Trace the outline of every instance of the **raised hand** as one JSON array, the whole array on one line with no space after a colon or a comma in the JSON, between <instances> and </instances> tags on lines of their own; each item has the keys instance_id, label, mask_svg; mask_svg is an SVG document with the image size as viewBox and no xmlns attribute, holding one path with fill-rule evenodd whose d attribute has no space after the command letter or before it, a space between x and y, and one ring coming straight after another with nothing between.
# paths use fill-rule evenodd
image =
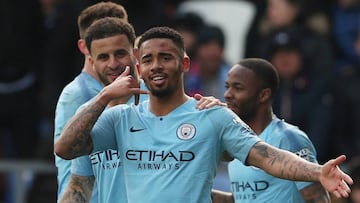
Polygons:
<instances>
[{"instance_id":1,"label":"raised hand","mask_svg":"<svg viewBox=\"0 0 360 203\"><path fill-rule=\"evenodd\" d=\"M127 66L123 73L115 80L110 84L103 89L102 93L106 95L106 97L110 100L116 101L118 103L126 103L131 96L135 95L144 94L148 94L148 91L144 90L141 90L140 87L138 80L131 75L130 72L130 67Z\"/></svg>"},{"instance_id":2,"label":"raised hand","mask_svg":"<svg viewBox=\"0 0 360 203\"><path fill-rule=\"evenodd\" d=\"M324 164L322 168L320 177L319 179L322 184L326 190L332 193L338 198L344 197L348 197L351 191L349 185L353 184L353 181L350 176L343 172L339 167L339 165L343 163L346 159L346 155L342 155L334 159L330 160Z\"/></svg>"}]
</instances>

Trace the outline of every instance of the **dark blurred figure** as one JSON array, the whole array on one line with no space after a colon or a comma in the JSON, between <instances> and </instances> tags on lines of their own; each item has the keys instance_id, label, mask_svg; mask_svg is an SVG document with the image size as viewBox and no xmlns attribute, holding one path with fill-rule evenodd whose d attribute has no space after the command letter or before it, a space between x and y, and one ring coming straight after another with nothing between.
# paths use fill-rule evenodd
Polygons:
<instances>
[{"instance_id":1,"label":"dark blurred figure","mask_svg":"<svg viewBox=\"0 0 360 203\"><path fill-rule=\"evenodd\" d=\"M334 71L334 47L330 40L329 27L330 25L329 20L325 13L314 8L310 9L312 5L319 4L309 0L266 0L261 7L261 3L257 3L258 7L262 9L262 15L258 15L249 35L245 57L256 57L268 59L270 62L269 53L273 41L274 35L285 30L290 30L298 36L298 45L301 52L301 69L307 73L306 88L302 89L302 93L311 94L308 89L319 89L316 91L324 91L328 93L319 95L319 101L323 102L325 106L333 104L333 97L330 90L324 90L329 88L334 79L333 69ZM330 140L322 140L325 138L332 139L330 131L322 127L325 122L331 126L331 121L332 113L327 117L319 119L322 123L318 128L315 121L318 116L323 114L316 114L303 108L296 110L308 118L301 121L302 117L295 118L288 120L299 127L307 133L314 144L318 152L318 159L320 163L330 158L331 154L327 154L333 149L328 149ZM309 121L314 119L314 123ZM324 134L329 134L328 138Z\"/></svg>"},{"instance_id":2,"label":"dark blurred figure","mask_svg":"<svg viewBox=\"0 0 360 203\"><path fill-rule=\"evenodd\" d=\"M141 34L148 29L155 26L170 25L171 21L175 14L176 6L182 0L139 0L135 1L125 0L113 0L113 2L116 2L124 6L128 12L129 17L129 21L134 27L137 35Z\"/></svg>"},{"instance_id":3,"label":"dark blurred figure","mask_svg":"<svg viewBox=\"0 0 360 203\"><path fill-rule=\"evenodd\" d=\"M30 0L26 1L16 0L2 0L0 3L0 22L1 26L0 33L0 44L1 48L0 55L0 99L1 103L0 110L0 158L23 159L28 159L33 158L36 150L39 138L38 125L39 117L38 113L39 107L37 102L39 73L39 63L41 59L39 55L40 30L41 26L40 9L38 0ZM0 176L0 202L4 201L5 190L10 189L6 185L5 177L2 173Z\"/></svg>"},{"instance_id":4,"label":"dark blurred figure","mask_svg":"<svg viewBox=\"0 0 360 203\"><path fill-rule=\"evenodd\" d=\"M360 0L338 0L334 8L333 19L333 35L337 49L336 62L336 81L334 84L335 106L335 118L336 124L334 127L335 142L338 146L337 150L342 152L350 157L355 156L360 156L360 127L359 123L360 119L360 95L358 94L360 87L360 5Z\"/></svg>"},{"instance_id":5,"label":"dark blurred figure","mask_svg":"<svg viewBox=\"0 0 360 203\"><path fill-rule=\"evenodd\" d=\"M184 39L185 46L186 50L188 56L192 59L192 58L194 54L194 49L197 37L200 31L205 25L204 21L201 16L197 14L192 12L188 12L184 13L178 12L180 13L176 14L171 25L172 27L181 33Z\"/></svg>"},{"instance_id":6,"label":"dark blurred figure","mask_svg":"<svg viewBox=\"0 0 360 203\"><path fill-rule=\"evenodd\" d=\"M38 118L38 107L36 99L38 87L39 71L39 60L40 25L40 10L37 0L30 0L25 2L14 0L4 0L0 2L0 24L1 22L0 37L1 50L0 59L0 98L1 102L0 113L0 136L2 140L0 150L1 157L14 158L32 158L36 149L36 145L38 138L37 124Z\"/></svg>"},{"instance_id":7,"label":"dark blurred figure","mask_svg":"<svg viewBox=\"0 0 360 203\"><path fill-rule=\"evenodd\" d=\"M38 95L38 103L41 107L39 111L40 117L39 123L41 132L40 148L37 148L35 159L40 159L54 163L53 148L53 122L56 103L58 97L63 87L77 75L80 71L83 58L77 47L78 32L77 31L77 16L81 9L90 3L86 1L58 0L38 0L41 5L41 42L36 45L40 50L37 54L37 59L40 63L39 66L41 70L39 77L40 91ZM57 186L56 173L52 174L34 174L26 197L27 203L32 203L41 202L45 203L56 202L56 192Z\"/></svg>"},{"instance_id":8,"label":"dark blurred figure","mask_svg":"<svg viewBox=\"0 0 360 203\"><path fill-rule=\"evenodd\" d=\"M77 31L77 16L83 6L84 8L88 3L85 1L59 0L39 0L42 4L42 42L39 46L41 47L41 52L39 57L41 57L41 66L42 70L41 75L41 90L40 99L42 122L44 128L50 128L46 133L52 140L53 126L53 121L56 103L58 97L64 86L74 78L81 69L82 60L82 56L77 47L78 32Z\"/></svg>"},{"instance_id":9,"label":"dark blurred figure","mask_svg":"<svg viewBox=\"0 0 360 203\"><path fill-rule=\"evenodd\" d=\"M295 30L300 37L301 42L299 44L301 47L303 56L302 60L306 61L307 66L311 67L312 71L322 77L329 83L332 82L334 65L334 47L331 40L328 28L330 24L325 13L320 11L316 12L315 9L309 9L313 5L318 5L311 0L267 0L261 17L258 17L258 23L249 35L253 35L248 43L246 54L247 57L253 57L268 58L269 43L271 43L274 34L282 30Z\"/></svg>"},{"instance_id":10,"label":"dark blurred figure","mask_svg":"<svg viewBox=\"0 0 360 203\"><path fill-rule=\"evenodd\" d=\"M310 139L313 143L318 153L318 158L320 162L326 160L330 153L329 149L331 137L330 136L331 131L332 99L328 82L324 76L318 73L308 62L305 58L304 51L301 45L302 41L301 35L297 30L285 29L273 34L269 49L269 56L271 63L275 66L278 71L280 79L280 83L279 90L275 96L273 104L273 109L275 114L291 123L299 126L299 128L308 133Z\"/></svg>"},{"instance_id":11,"label":"dark blurred figure","mask_svg":"<svg viewBox=\"0 0 360 203\"><path fill-rule=\"evenodd\" d=\"M39 67L41 71L39 75L39 83L40 85L38 97L38 102L41 107L39 111L40 117L40 127L42 139L40 140L42 148L37 149L36 158L53 160L53 122L57 98L65 85L74 78L81 69L82 60L82 56L77 47L78 32L77 31L77 16L83 6L84 7L89 3L86 1L59 0L38 0L41 5L41 42L36 45L40 50L37 54L39 63Z\"/></svg>"},{"instance_id":12,"label":"dark blurred figure","mask_svg":"<svg viewBox=\"0 0 360 203\"><path fill-rule=\"evenodd\" d=\"M197 36L195 44L194 55L191 62L191 67L189 71L185 75L185 90L188 94L192 96L196 93L204 95L211 95L217 98L222 98L226 90L224 85L226 80L228 70L230 69L230 65L225 61L224 56L225 36L221 28L217 26L213 25L207 25L202 28Z\"/></svg>"},{"instance_id":13,"label":"dark blurred figure","mask_svg":"<svg viewBox=\"0 0 360 203\"><path fill-rule=\"evenodd\" d=\"M313 68L318 69L320 73L325 70L331 70L333 65L333 48L330 42L329 31L329 21L324 13L318 12L310 12L308 8L312 6L313 1L303 0L268 0L261 3L257 3L259 13L256 17L254 23L248 36L246 52L246 57L259 57L264 58L267 54L268 45L272 34L277 31L288 27L293 27L299 31L302 35L304 53L309 61L312 61Z\"/></svg>"}]
</instances>

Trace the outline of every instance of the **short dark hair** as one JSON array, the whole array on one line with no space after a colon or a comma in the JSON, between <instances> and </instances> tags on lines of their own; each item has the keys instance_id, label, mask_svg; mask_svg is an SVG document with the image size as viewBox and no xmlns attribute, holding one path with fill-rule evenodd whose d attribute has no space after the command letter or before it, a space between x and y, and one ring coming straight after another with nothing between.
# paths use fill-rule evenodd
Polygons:
<instances>
[{"instance_id":1,"label":"short dark hair","mask_svg":"<svg viewBox=\"0 0 360 203\"><path fill-rule=\"evenodd\" d=\"M224 48L225 44L225 35L223 31L219 26L213 25L206 25L208 26L204 26L199 32L197 36L196 43L196 47L203 45L212 41L214 41L223 48Z\"/></svg>"},{"instance_id":2,"label":"short dark hair","mask_svg":"<svg viewBox=\"0 0 360 203\"><path fill-rule=\"evenodd\" d=\"M132 25L118 18L114 17L106 17L96 21L90 26L85 34L85 39L86 45L89 51L91 51L91 42L94 40L101 39L114 36L117 35L122 34L126 35L131 45L134 46L134 42L136 37L134 29Z\"/></svg>"},{"instance_id":3,"label":"short dark hair","mask_svg":"<svg viewBox=\"0 0 360 203\"><path fill-rule=\"evenodd\" d=\"M164 38L172 40L172 41L176 46L178 48L179 54L180 56L184 57L184 53L185 49L184 40L182 36L179 32L172 28L164 26L165 27L153 27L146 31L142 34L138 44L138 46L139 50L142 44L142 43L148 40L156 38Z\"/></svg>"},{"instance_id":4,"label":"short dark hair","mask_svg":"<svg viewBox=\"0 0 360 203\"><path fill-rule=\"evenodd\" d=\"M112 2L100 2L88 7L81 12L77 19L78 27L80 38L84 39L86 37L84 36L86 31L94 21L98 20L105 17L116 17L122 19L127 22L128 20L128 16L127 12L123 6L119 4Z\"/></svg>"},{"instance_id":5,"label":"short dark hair","mask_svg":"<svg viewBox=\"0 0 360 203\"><path fill-rule=\"evenodd\" d=\"M258 58L247 58L242 60L238 63L238 64L253 71L255 73L256 77L262 81L262 88L270 88L272 93L271 96L272 97L274 96L278 88L279 84L279 77L277 71L273 65L268 61L264 59Z\"/></svg>"},{"instance_id":6,"label":"short dark hair","mask_svg":"<svg viewBox=\"0 0 360 203\"><path fill-rule=\"evenodd\" d=\"M181 30L185 30L190 31L194 33L198 33L202 28L205 24L201 16L194 12L179 12L174 16L172 27L179 31Z\"/></svg>"}]
</instances>

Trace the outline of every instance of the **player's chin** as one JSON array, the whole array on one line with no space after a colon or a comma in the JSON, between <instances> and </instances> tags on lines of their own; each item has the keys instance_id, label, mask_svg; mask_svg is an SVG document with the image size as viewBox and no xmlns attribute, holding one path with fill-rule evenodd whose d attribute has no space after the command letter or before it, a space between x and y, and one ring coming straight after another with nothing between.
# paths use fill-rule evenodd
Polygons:
<instances>
[{"instance_id":1,"label":"player's chin","mask_svg":"<svg viewBox=\"0 0 360 203\"><path fill-rule=\"evenodd\" d=\"M228 108L232 110L233 112L235 109L235 108L233 104L228 102L226 104Z\"/></svg>"},{"instance_id":2,"label":"player's chin","mask_svg":"<svg viewBox=\"0 0 360 203\"><path fill-rule=\"evenodd\" d=\"M237 107L228 103L227 102L227 107L235 113L239 115L240 111Z\"/></svg>"}]
</instances>

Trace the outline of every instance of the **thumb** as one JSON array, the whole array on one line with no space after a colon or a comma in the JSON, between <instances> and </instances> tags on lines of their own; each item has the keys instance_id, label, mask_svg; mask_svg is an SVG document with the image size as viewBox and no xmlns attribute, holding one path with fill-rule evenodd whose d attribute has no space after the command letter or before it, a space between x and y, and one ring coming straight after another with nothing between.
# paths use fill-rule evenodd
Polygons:
<instances>
[{"instance_id":1,"label":"thumb","mask_svg":"<svg viewBox=\"0 0 360 203\"><path fill-rule=\"evenodd\" d=\"M128 66L126 66L124 71L122 72L120 76L126 76L130 74L130 67Z\"/></svg>"},{"instance_id":2,"label":"thumb","mask_svg":"<svg viewBox=\"0 0 360 203\"><path fill-rule=\"evenodd\" d=\"M333 161L333 165L339 165L343 163L346 159L346 156L345 155L341 155L339 156L335 159Z\"/></svg>"}]
</instances>

